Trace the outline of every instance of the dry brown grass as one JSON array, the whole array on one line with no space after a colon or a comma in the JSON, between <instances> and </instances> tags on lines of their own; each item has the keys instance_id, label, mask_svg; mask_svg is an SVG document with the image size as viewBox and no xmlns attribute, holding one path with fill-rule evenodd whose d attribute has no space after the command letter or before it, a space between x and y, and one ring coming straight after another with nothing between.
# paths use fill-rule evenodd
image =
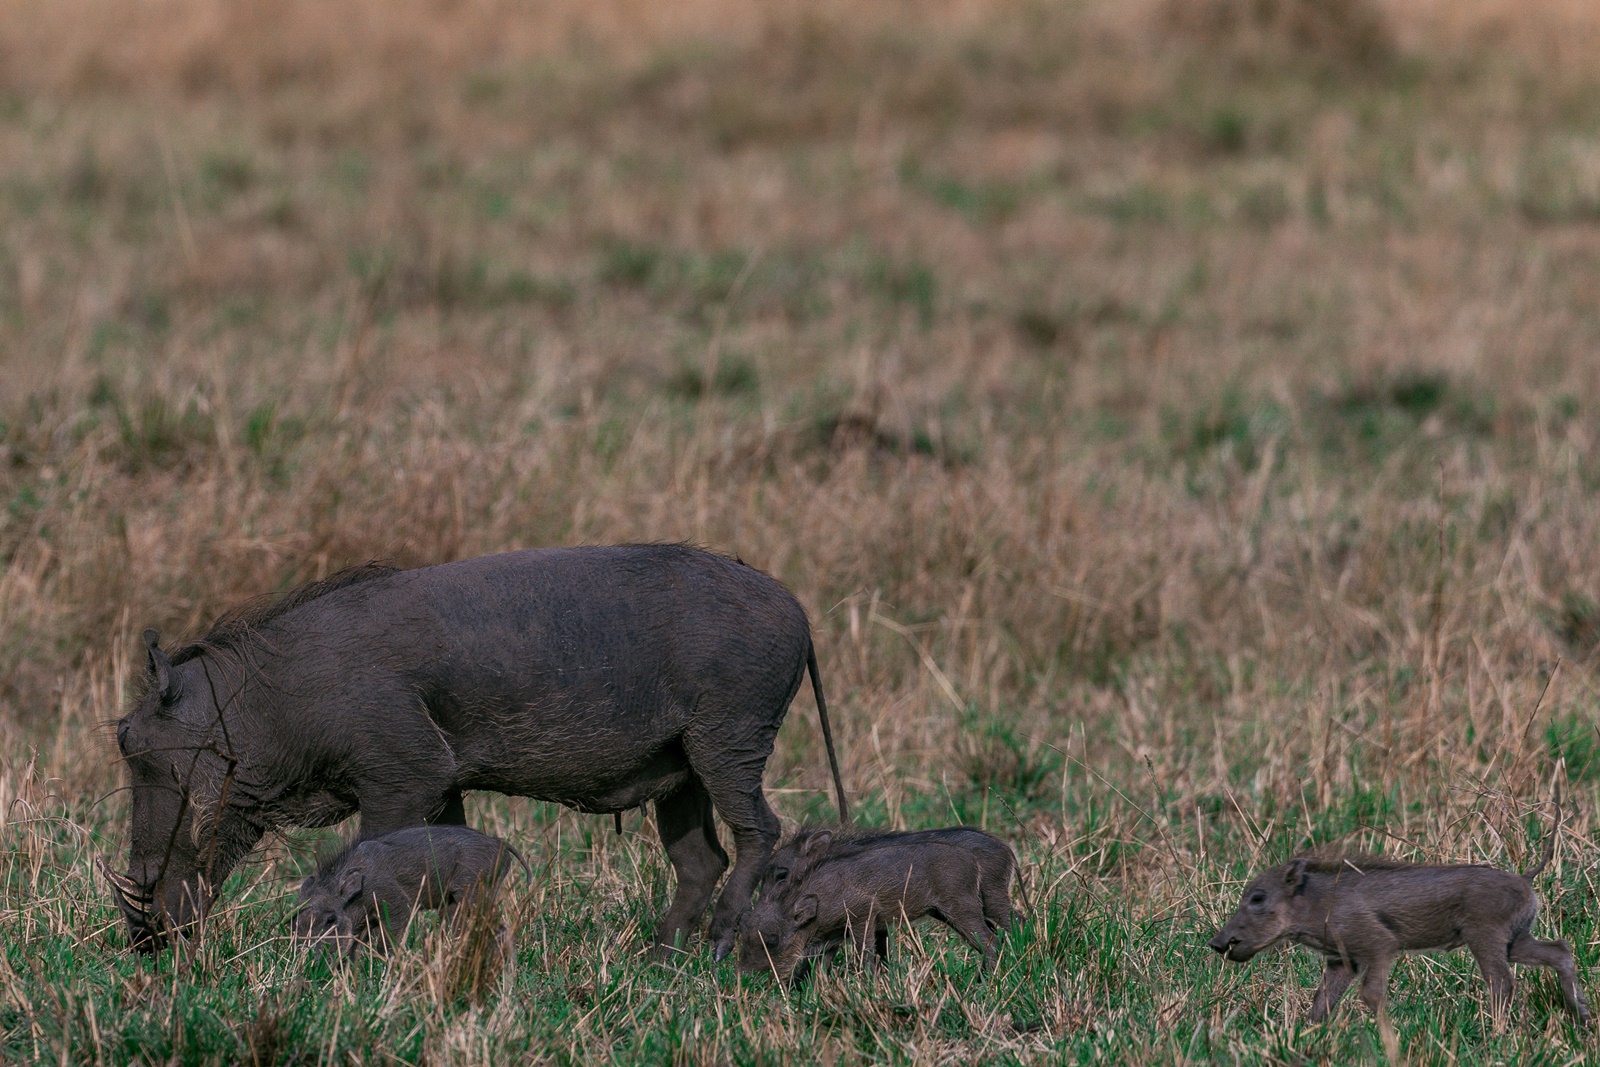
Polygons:
<instances>
[{"instance_id":1,"label":"dry brown grass","mask_svg":"<svg viewBox=\"0 0 1600 1067\"><path fill-rule=\"evenodd\" d=\"M1378 1048L1362 1024L1319 1038L1292 1029L1308 998L1292 965L1228 972L1188 955L1249 867L1330 837L1416 856L1526 864L1538 808L1564 755L1573 813L1549 912L1592 967L1600 514L1597 508L1600 150L1592 108L1598 18L1587 4L1051 4L579 3L0 2L0 828L5 868L5 1054L81 1058L160 1047L193 1060L375 1054L466 1063L533 1050L554 1058L964 1061L1009 1053L1272 1059L1314 1040L1329 1058ZM614 840L592 819L476 797L473 818L515 839L542 875L512 898L520 961L418 947L376 973L319 975L282 948L283 883L308 844L275 840L192 959L151 968L126 960L92 861L123 847L118 770L103 725L119 713L142 627L191 634L236 601L376 556L409 565L529 545L682 538L735 552L786 581L812 611L847 779L871 820L920 825L981 820L1019 843L1043 914L994 990L978 996L951 975L960 951L902 938L906 967L886 977L831 972L799 999L728 986L704 960L657 972L633 957L669 886L646 826ZM1483 1050L1472 1013L1434 1010L1469 984L1451 964L1414 963L1399 1036L1419 1059ZM803 706L786 723L768 778L786 818L823 814L827 781L814 716ZM128 1045L99 1010L170 1021L214 990L236 1009L220 1031L195 1007L187 1031L128 1021ZM1566 1047L1555 1022L1496 1053L1529 1060ZM65 955L115 973L57 990L45 972ZM1312 8L1368 42L1305 27Z\"/></svg>"},{"instance_id":2,"label":"dry brown grass","mask_svg":"<svg viewBox=\"0 0 1600 1067\"><path fill-rule=\"evenodd\" d=\"M0 84L25 93L152 93L198 101L221 94L260 101L299 88L322 94L384 97L447 86L485 67L544 62L584 50L624 64L644 63L688 41L747 47L800 30L837 29L853 37L888 31L964 35L1010 20L1048 18L1079 5L1022 0L941 0L929 2L813 0L779 6L703 0L666 5L630 0L515 2L511 0L124 0L108 3L88 0L5 0L0 6ZM1488 48L1539 62L1545 74L1588 72L1600 16L1586 0L1327 0L1134 0L1117 5L1083 5L1071 14L1102 46L1110 34L1128 45L1149 32L1201 35L1207 46L1288 47L1346 58L1381 56L1395 46L1429 55Z\"/></svg>"}]
</instances>

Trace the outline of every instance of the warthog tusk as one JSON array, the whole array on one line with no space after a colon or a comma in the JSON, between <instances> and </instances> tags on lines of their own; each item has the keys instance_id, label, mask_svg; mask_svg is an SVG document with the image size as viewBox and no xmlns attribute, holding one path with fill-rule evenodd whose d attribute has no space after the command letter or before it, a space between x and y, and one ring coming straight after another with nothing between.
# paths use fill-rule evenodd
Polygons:
<instances>
[{"instance_id":1,"label":"warthog tusk","mask_svg":"<svg viewBox=\"0 0 1600 1067\"><path fill-rule=\"evenodd\" d=\"M106 878L118 900L130 909L147 914L148 906L153 900L153 894L141 887L128 876L115 871L101 858L97 857L95 862L102 875Z\"/></svg>"}]
</instances>

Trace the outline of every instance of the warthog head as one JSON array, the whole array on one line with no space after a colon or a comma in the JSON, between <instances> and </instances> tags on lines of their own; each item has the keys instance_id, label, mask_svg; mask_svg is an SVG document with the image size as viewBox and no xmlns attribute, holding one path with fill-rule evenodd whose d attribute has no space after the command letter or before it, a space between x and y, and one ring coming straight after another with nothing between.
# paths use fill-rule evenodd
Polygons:
<instances>
[{"instance_id":1,"label":"warthog head","mask_svg":"<svg viewBox=\"0 0 1600 1067\"><path fill-rule=\"evenodd\" d=\"M261 831L237 809L239 763L217 697L225 688L216 666L193 652L174 663L158 646L157 631L145 630L147 685L117 725L117 744L127 769L132 798L129 870L124 876L103 868L126 921L132 947L145 953L161 949L171 931L187 932L203 917L213 889L259 839Z\"/></svg>"},{"instance_id":2,"label":"warthog head","mask_svg":"<svg viewBox=\"0 0 1600 1067\"><path fill-rule=\"evenodd\" d=\"M1293 933L1297 927L1296 898L1303 890L1307 875L1307 862L1298 858L1262 873L1249 883L1234 914L1209 943L1210 948L1234 962L1243 962Z\"/></svg>"},{"instance_id":3,"label":"warthog head","mask_svg":"<svg viewBox=\"0 0 1600 1067\"><path fill-rule=\"evenodd\" d=\"M738 933L738 970L741 975L752 976L769 973L785 984L795 980L800 966L809 956L821 952L823 946L811 943L818 917L818 900L816 896L796 892L766 894L742 919Z\"/></svg>"},{"instance_id":4,"label":"warthog head","mask_svg":"<svg viewBox=\"0 0 1600 1067\"><path fill-rule=\"evenodd\" d=\"M370 925L370 909L364 897L365 871L360 865L351 865L341 870L324 876L314 875L306 878L301 885L298 907L293 920L293 930L295 938L308 942L313 949L330 950L340 956L355 956Z\"/></svg>"}]
</instances>

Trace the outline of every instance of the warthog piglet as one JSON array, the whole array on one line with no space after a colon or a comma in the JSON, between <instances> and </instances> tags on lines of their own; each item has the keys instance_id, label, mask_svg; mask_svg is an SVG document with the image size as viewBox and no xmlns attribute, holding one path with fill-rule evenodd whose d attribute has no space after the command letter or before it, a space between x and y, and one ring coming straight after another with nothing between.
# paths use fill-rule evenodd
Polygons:
<instances>
[{"instance_id":1,"label":"warthog piglet","mask_svg":"<svg viewBox=\"0 0 1600 1067\"><path fill-rule=\"evenodd\" d=\"M984 856L990 869L1001 870L1003 864L1016 862L1009 845L992 834L970 827L956 827L917 831L836 831L826 828L802 827L772 853L761 884L762 893L770 893L789 880L801 881L812 867L828 856L841 857L890 841L900 846L911 846L925 842L971 849Z\"/></svg>"},{"instance_id":2,"label":"warthog piglet","mask_svg":"<svg viewBox=\"0 0 1600 1067\"><path fill-rule=\"evenodd\" d=\"M1361 978L1360 997L1374 1013L1382 1009L1394 961L1403 953L1470 948L1489 989L1491 1008L1498 1016L1506 1010L1515 984L1508 964L1543 966L1557 971L1566 1005L1587 1026L1591 1015L1576 975L1572 952L1566 941L1539 941L1530 932L1540 904L1530 882L1552 859L1560 807L1541 862L1524 876L1486 866L1415 865L1376 856L1301 856L1261 874L1247 886L1237 911L1208 944L1229 961L1243 962L1283 939L1310 947L1325 956L1325 971L1308 1018L1319 1023L1329 1015L1354 979Z\"/></svg>"},{"instance_id":3,"label":"warthog piglet","mask_svg":"<svg viewBox=\"0 0 1600 1067\"><path fill-rule=\"evenodd\" d=\"M513 861L524 866L520 856L506 842L459 825L414 826L353 843L302 883L294 927L295 937L335 948L341 954L353 955L362 944L382 946L401 933L417 911L442 909L450 922L469 914L476 905L493 897Z\"/></svg>"},{"instance_id":4,"label":"warthog piglet","mask_svg":"<svg viewBox=\"0 0 1600 1067\"><path fill-rule=\"evenodd\" d=\"M848 939L864 953L870 946L881 959L886 954L888 922L932 917L946 924L984 954L984 969L992 969L999 952L998 933L1012 924L1010 885L1016 869L1015 855L1007 844L980 830L964 828L902 833L835 834L826 830L804 829L775 853L761 898L744 922L740 938L739 970L746 974L771 972L784 982L793 979L801 962L837 950Z\"/></svg>"}]
</instances>

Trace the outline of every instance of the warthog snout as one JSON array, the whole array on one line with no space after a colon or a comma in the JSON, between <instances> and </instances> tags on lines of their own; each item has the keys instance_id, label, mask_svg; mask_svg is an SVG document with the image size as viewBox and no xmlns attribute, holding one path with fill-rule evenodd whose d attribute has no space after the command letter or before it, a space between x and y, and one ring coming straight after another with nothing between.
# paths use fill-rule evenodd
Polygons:
<instances>
[{"instance_id":1,"label":"warthog snout","mask_svg":"<svg viewBox=\"0 0 1600 1067\"><path fill-rule=\"evenodd\" d=\"M1208 943L1208 947L1232 962L1246 962L1259 951L1259 947L1249 947L1243 944L1240 937L1225 928L1215 935Z\"/></svg>"}]
</instances>

